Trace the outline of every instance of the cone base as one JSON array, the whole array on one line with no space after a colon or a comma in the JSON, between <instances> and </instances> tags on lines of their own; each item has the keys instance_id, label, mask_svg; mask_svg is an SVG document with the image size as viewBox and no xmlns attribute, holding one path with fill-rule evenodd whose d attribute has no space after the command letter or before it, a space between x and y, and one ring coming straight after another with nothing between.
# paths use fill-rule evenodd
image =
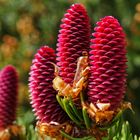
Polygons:
<instances>
[{"instance_id":1,"label":"cone base","mask_svg":"<svg viewBox=\"0 0 140 140\"><path fill-rule=\"evenodd\" d=\"M23 131L22 129L24 129L22 127L14 124L12 125L11 125L6 128L0 130L0 140L11 140L13 138L17 137L18 140Z\"/></svg>"},{"instance_id":2,"label":"cone base","mask_svg":"<svg viewBox=\"0 0 140 140\"><path fill-rule=\"evenodd\" d=\"M131 109L132 111L131 103L129 102L122 102L119 107L115 110L109 110L110 104L106 103L101 103L95 106L93 103L84 103L82 104L83 108L86 108L90 118L91 118L93 122L95 122L97 126L101 127L105 127L112 123L114 119L116 119L117 116L121 116L118 114L122 114L123 111L127 109ZM96 107L97 106L98 106L98 108Z\"/></svg>"}]
</instances>

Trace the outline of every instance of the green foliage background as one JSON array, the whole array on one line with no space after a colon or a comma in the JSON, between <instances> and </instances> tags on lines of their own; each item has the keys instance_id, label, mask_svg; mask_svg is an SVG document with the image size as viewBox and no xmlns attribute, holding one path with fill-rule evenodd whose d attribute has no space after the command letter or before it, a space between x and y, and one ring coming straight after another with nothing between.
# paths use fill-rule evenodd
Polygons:
<instances>
[{"instance_id":1,"label":"green foliage background","mask_svg":"<svg viewBox=\"0 0 140 140\"><path fill-rule=\"evenodd\" d=\"M68 9L71 4L78 2L83 3L87 9L90 19L92 30L92 32L96 22L101 18L106 15L110 15L114 16L119 20L125 31L127 35L128 65L128 87L127 91L126 100L128 100L132 103L135 114L133 114L129 111L124 113L124 118L129 121L132 127L133 133L140 135L140 123L139 119L140 115L140 59L140 4L139 0L0 0L0 68L1 68L8 64L13 64L18 70L20 79L19 88L19 107L17 115L19 123L22 124L25 120L26 125L35 123L34 117L31 111L31 108L29 104L28 81L28 75L32 59L37 49L42 45L48 45L54 48L56 47L57 39L57 35L59 30L59 26L64 13Z\"/></svg>"}]
</instances>

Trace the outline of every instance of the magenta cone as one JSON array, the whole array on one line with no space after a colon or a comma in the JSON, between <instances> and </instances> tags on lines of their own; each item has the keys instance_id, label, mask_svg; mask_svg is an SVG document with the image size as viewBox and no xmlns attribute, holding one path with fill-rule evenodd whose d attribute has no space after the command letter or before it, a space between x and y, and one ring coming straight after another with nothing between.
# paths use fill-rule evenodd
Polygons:
<instances>
[{"instance_id":1,"label":"magenta cone","mask_svg":"<svg viewBox=\"0 0 140 140\"><path fill-rule=\"evenodd\" d=\"M60 68L60 75L65 82L71 84L73 83L74 77L76 71L77 63L77 59L81 56L82 56L84 51L88 52L89 50L90 34L90 30L89 19L86 11L83 5L79 4L73 4L67 11L67 12L62 20L62 24L60 26L61 30L59 31L57 49L57 64Z\"/></svg>"},{"instance_id":2,"label":"magenta cone","mask_svg":"<svg viewBox=\"0 0 140 140\"><path fill-rule=\"evenodd\" d=\"M16 70L13 66L9 65L5 67L0 71L0 129L4 129L8 127L10 125L12 125L16 118L16 112L17 102L18 86L18 78Z\"/></svg>"},{"instance_id":3,"label":"magenta cone","mask_svg":"<svg viewBox=\"0 0 140 140\"><path fill-rule=\"evenodd\" d=\"M126 54L126 50L125 46L126 44L125 39L125 35L122 28L119 23L118 20L111 16L106 16L99 21L94 29L95 33L93 33L94 39L91 40L92 46L91 44L90 59L90 66L91 70L90 73L88 91L89 101L95 104L100 103L109 103L111 104L110 109L116 109L120 104L123 98L126 91L126 61L127 63Z\"/></svg>"},{"instance_id":4,"label":"magenta cone","mask_svg":"<svg viewBox=\"0 0 140 140\"><path fill-rule=\"evenodd\" d=\"M51 64L56 62L56 58L55 53L53 49L48 47L49 46L42 46L35 55L34 59L33 59L31 68L29 82L30 82L29 85L31 96L30 94L31 99L31 103L36 116L38 120L44 123L56 122L61 123L65 121L66 116L62 109L59 105L56 99L56 96L57 92L53 89L52 85L53 85L52 81L54 78L54 66L55 65Z\"/></svg>"}]
</instances>

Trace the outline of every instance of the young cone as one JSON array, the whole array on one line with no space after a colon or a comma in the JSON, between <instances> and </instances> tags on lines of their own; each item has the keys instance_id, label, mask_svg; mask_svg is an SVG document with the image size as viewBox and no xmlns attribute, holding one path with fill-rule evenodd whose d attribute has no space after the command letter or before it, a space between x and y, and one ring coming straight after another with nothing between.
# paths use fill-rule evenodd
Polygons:
<instances>
[{"instance_id":1,"label":"young cone","mask_svg":"<svg viewBox=\"0 0 140 140\"><path fill-rule=\"evenodd\" d=\"M31 99L31 103L36 116L38 120L42 123L51 123L55 122L56 123L62 123L66 120L66 116L62 109L59 105L56 99L56 91L53 89L52 85L52 81L54 78L54 65L51 63L55 63L56 60L55 59L56 57L53 49L48 47L49 46L42 46L35 55L35 58L33 59L31 69L29 81L30 82L29 85L31 96L30 94Z\"/></svg>"},{"instance_id":2,"label":"young cone","mask_svg":"<svg viewBox=\"0 0 140 140\"><path fill-rule=\"evenodd\" d=\"M13 122L16 120L16 111L17 105L18 87L18 77L16 69L11 65L8 65L0 71L0 140L10 140L14 138L20 139L23 131L22 126L19 126Z\"/></svg>"},{"instance_id":3,"label":"young cone","mask_svg":"<svg viewBox=\"0 0 140 140\"><path fill-rule=\"evenodd\" d=\"M58 45L57 52L57 64L60 68L60 74L59 72L60 78L61 76L65 83L70 84L72 85L76 71L77 63L77 61L80 56L83 56L83 52L88 52L89 50L89 44L90 30L89 19L86 11L83 5L79 4L73 4L67 11L67 12L62 20L62 24L60 25L61 29L59 32L58 38L58 42L57 47Z\"/></svg>"},{"instance_id":4,"label":"young cone","mask_svg":"<svg viewBox=\"0 0 140 140\"><path fill-rule=\"evenodd\" d=\"M91 40L92 44L90 47L91 48L90 55L89 60L90 58L90 68L91 70L89 79L88 92L89 101L93 103L97 108L102 109L116 110L120 105L126 91L126 61L127 63L126 54L126 50L125 46L126 44L125 39L125 35L122 28L119 23L118 20L111 16L107 16L103 18L98 22L97 23L97 27L94 28L95 32L94 34L93 32L94 39Z\"/></svg>"},{"instance_id":5,"label":"young cone","mask_svg":"<svg viewBox=\"0 0 140 140\"><path fill-rule=\"evenodd\" d=\"M7 66L1 70L0 75L0 130L4 130L5 129L12 125L16 118L16 112L17 102L18 86L18 78L16 70L13 66L9 65Z\"/></svg>"}]
</instances>

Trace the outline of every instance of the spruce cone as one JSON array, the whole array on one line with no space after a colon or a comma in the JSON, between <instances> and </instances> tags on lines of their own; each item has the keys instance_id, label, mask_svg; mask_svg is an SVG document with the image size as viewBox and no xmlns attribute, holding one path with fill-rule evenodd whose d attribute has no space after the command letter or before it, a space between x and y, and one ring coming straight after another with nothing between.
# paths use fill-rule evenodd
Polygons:
<instances>
[{"instance_id":1,"label":"spruce cone","mask_svg":"<svg viewBox=\"0 0 140 140\"><path fill-rule=\"evenodd\" d=\"M8 127L8 126L13 124L13 121L15 121L16 117L17 98L18 90L18 78L16 70L13 66L9 65L7 66L1 70L0 75L0 129L4 129Z\"/></svg>"},{"instance_id":2,"label":"spruce cone","mask_svg":"<svg viewBox=\"0 0 140 140\"><path fill-rule=\"evenodd\" d=\"M127 60L125 54L126 56L126 50L125 46L126 44L125 39L125 35L122 28L119 23L114 17L110 16L107 16L103 18L98 22L97 23L97 27L94 28L95 32L93 35L95 38L91 40L92 44L91 46L90 57L90 66L91 70L90 74L88 90L89 101L95 104L100 103L110 103L111 105L109 109L114 110L119 106L124 96L124 94L126 90L126 62Z\"/></svg>"},{"instance_id":3,"label":"spruce cone","mask_svg":"<svg viewBox=\"0 0 140 140\"><path fill-rule=\"evenodd\" d=\"M60 75L65 82L69 84L72 84L74 79L74 76L76 71L77 63L77 59L81 56L82 56L84 51L88 52L89 50L89 45L90 39L89 41L90 34L90 30L89 19L86 11L82 4L73 4L67 11L67 12L62 20L62 24L60 25L61 29L59 32L60 33L58 36L58 42L57 47L58 45L57 52L58 50L57 57L57 64L60 68Z\"/></svg>"},{"instance_id":4,"label":"spruce cone","mask_svg":"<svg viewBox=\"0 0 140 140\"><path fill-rule=\"evenodd\" d=\"M54 67L52 63L55 63L56 59L56 57L53 49L48 47L49 46L44 46L40 48L35 56L34 61L33 59L32 63L29 81L30 81L29 86L31 94L31 103L34 110L35 114L40 122L45 123L56 122L61 123L65 121L66 116L65 114L59 105L56 99L56 92L53 88L52 85L52 81L54 78Z\"/></svg>"}]
</instances>

